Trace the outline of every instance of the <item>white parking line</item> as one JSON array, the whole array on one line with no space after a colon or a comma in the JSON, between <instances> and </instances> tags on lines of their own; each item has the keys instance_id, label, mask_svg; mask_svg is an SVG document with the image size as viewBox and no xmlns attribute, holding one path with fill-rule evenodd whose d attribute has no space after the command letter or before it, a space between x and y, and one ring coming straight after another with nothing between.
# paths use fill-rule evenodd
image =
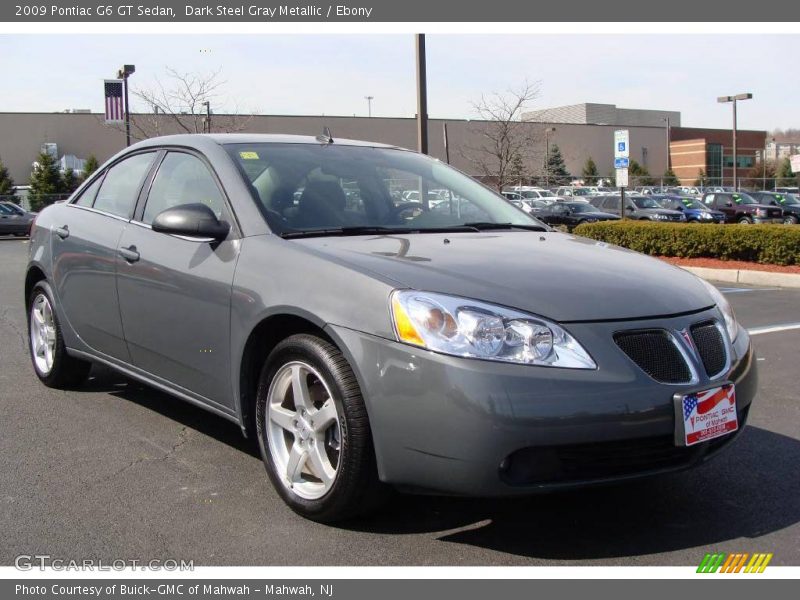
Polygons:
<instances>
[{"instance_id":1,"label":"white parking line","mask_svg":"<svg viewBox=\"0 0 800 600\"><path fill-rule=\"evenodd\" d=\"M767 291L779 291L783 288L777 288L774 287L770 288L718 288L721 292L725 294L742 293L750 292Z\"/></svg>"},{"instance_id":2,"label":"white parking line","mask_svg":"<svg viewBox=\"0 0 800 600\"><path fill-rule=\"evenodd\" d=\"M751 336L769 333L785 331L790 330L796 330L800 329L800 323L788 323L777 325L767 326L752 328L747 330Z\"/></svg>"}]
</instances>

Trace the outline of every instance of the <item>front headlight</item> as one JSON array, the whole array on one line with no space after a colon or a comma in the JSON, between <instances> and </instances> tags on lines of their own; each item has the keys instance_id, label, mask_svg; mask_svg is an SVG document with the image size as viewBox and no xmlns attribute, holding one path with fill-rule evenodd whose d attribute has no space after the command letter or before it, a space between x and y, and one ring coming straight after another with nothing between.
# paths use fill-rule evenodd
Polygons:
<instances>
[{"instance_id":1,"label":"front headlight","mask_svg":"<svg viewBox=\"0 0 800 600\"><path fill-rule=\"evenodd\" d=\"M391 296L391 311L395 332L399 341L437 352L458 356L524 364L582 369L595 369L596 365L590 356L570 334L558 325L539 317L479 301L435 293L410 290L395 290Z\"/></svg>"},{"instance_id":2,"label":"front headlight","mask_svg":"<svg viewBox=\"0 0 800 600\"><path fill-rule=\"evenodd\" d=\"M715 303L723 315L727 332L732 343L736 339L739 330L739 326L732 308L730 304L723 294L714 286L704 280L699 280L704 284Z\"/></svg>"},{"instance_id":3,"label":"front headlight","mask_svg":"<svg viewBox=\"0 0 800 600\"><path fill-rule=\"evenodd\" d=\"M667 220L668 217L666 215L660 214L654 214L653 217L654 219L659 220Z\"/></svg>"}]
</instances>

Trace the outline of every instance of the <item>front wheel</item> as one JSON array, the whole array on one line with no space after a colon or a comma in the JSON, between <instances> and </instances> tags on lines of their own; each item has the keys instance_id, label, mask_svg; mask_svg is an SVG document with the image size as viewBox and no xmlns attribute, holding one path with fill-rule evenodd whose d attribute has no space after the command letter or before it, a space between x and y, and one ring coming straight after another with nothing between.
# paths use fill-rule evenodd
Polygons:
<instances>
[{"instance_id":1,"label":"front wheel","mask_svg":"<svg viewBox=\"0 0 800 600\"><path fill-rule=\"evenodd\" d=\"M785 217L783 221L784 224L791 225L798 224L798 217L796 216L790 215L786 217Z\"/></svg>"},{"instance_id":2,"label":"front wheel","mask_svg":"<svg viewBox=\"0 0 800 600\"><path fill-rule=\"evenodd\" d=\"M71 388L80 385L87 377L91 367L91 363L68 356L59 321L54 309L53 297L50 287L44 280L35 285L29 297L28 314L30 353L35 373L46 386L56 388Z\"/></svg>"},{"instance_id":3,"label":"front wheel","mask_svg":"<svg viewBox=\"0 0 800 600\"><path fill-rule=\"evenodd\" d=\"M258 389L256 413L258 438L261 454L273 486L287 505L300 515L321 522L330 522L353 517L375 506L383 494L383 488L378 479L370 427L363 399L353 371L342 353L331 343L313 335L302 334L292 336L278 344L270 354L262 370Z\"/></svg>"},{"instance_id":4,"label":"front wheel","mask_svg":"<svg viewBox=\"0 0 800 600\"><path fill-rule=\"evenodd\" d=\"M748 225L753 224L753 222L751 218L745 216L738 219L738 223L744 225Z\"/></svg>"}]
</instances>

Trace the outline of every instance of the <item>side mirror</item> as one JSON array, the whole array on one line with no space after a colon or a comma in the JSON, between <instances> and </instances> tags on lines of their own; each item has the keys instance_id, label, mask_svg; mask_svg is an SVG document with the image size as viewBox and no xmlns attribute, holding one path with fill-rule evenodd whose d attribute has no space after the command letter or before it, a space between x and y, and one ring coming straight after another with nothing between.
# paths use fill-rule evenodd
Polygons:
<instances>
[{"instance_id":1,"label":"side mirror","mask_svg":"<svg viewBox=\"0 0 800 600\"><path fill-rule=\"evenodd\" d=\"M626 210L629 212L633 212L634 211L634 207L630 206L626 206Z\"/></svg>"},{"instance_id":2,"label":"side mirror","mask_svg":"<svg viewBox=\"0 0 800 600\"><path fill-rule=\"evenodd\" d=\"M176 206L163 211L156 216L152 223L152 229L157 232L196 238L206 238L219 241L227 237L231 227L227 222L219 221L214 213L206 204L195 203Z\"/></svg>"}]
</instances>

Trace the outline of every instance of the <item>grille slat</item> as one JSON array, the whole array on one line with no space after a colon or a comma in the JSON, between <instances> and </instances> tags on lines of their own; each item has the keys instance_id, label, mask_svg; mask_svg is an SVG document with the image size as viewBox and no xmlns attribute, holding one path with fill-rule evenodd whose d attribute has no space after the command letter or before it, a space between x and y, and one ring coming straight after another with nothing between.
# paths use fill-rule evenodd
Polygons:
<instances>
[{"instance_id":1,"label":"grille slat","mask_svg":"<svg viewBox=\"0 0 800 600\"><path fill-rule=\"evenodd\" d=\"M692 373L683 356L676 346L671 337L665 330L657 329L620 332L614 335L614 340L627 356L656 381L673 384L688 383L692 380Z\"/></svg>"},{"instance_id":2,"label":"grille slat","mask_svg":"<svg viewBox=\"0 0 800 600\"><path fill-rule=\"evenodd\" d=\"M713 321L709 321L692 326L691 331L691 335L708 376L713 377L721 373L725 366L727 361L724 338L720 330Z\"/></svg>"}]
</instances>

